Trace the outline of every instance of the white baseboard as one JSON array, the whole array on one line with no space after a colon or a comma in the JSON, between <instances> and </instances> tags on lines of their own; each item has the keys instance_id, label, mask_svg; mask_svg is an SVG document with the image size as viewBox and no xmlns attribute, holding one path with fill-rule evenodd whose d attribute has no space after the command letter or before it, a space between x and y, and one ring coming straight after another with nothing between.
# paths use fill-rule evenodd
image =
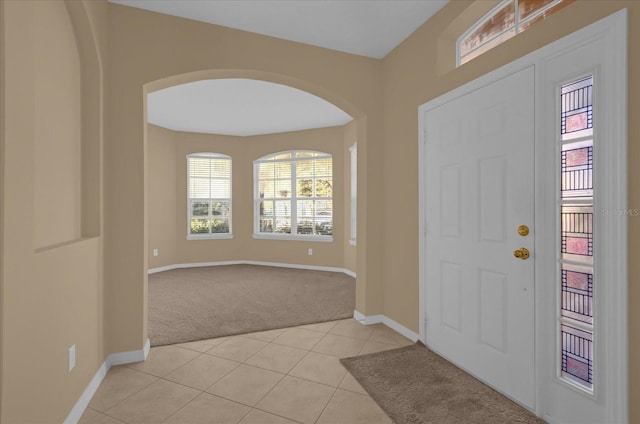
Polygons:
<instances>
[{"instance_id":1,"label":"white baseboard","mask_svg":"<svg viewBox=\"0 0 640 424\"><path fill-rule=\"evenodd\" d=\"M110 369L111 366L118 365L139 362L146 360L150 349L150 341L151 340L147 339L142 349L133 351L123 352L110 354L105 361Z\"/></svg>"},{"instance_id":2,"label":"white baseboard","mask_svg":"<svg viewBox=\"0 0 640 424\"><path fill-rule=\"evenodd\" d=\"M242 264L264 266L288 268L336 272L340 272L350 276L356 279L356 273L345 268L307 265L283 263L256 261L242 260L238 261L203 262L195 263L188 263L176 264L160 267L148 269L148 274L182 268L201 267L233 265L238 265Z\"/></svg>"},{"instance_id":3,"label":"white baseboard","mask_svg":"<svg viewBox=\"0 0 640 424\"><path fill-rule=\"evenodd\" d=\"M364 325L370 325L375 324L382 323L386 325L395 331L414 342L416 342L420 338L418 334L412 331L388 317L382 314L379 314L367 316L354 309L354 319L360 322Z\"/></svg>"},{"instance_id":4,"label":"white baseboard","mask_svg":"<svg viewBox=\"0 0 640 424\"><path fill-rule=\"evenodd\" d=\"M103 363L89 383L65 420L63 424L76 424L80 419L84 413L94 395L107 374L110 368L115 365L144 361L148 355L150 348L150 340L147 339L143 349L133 351L110 354Z\"/></svg>"}]
</instances>

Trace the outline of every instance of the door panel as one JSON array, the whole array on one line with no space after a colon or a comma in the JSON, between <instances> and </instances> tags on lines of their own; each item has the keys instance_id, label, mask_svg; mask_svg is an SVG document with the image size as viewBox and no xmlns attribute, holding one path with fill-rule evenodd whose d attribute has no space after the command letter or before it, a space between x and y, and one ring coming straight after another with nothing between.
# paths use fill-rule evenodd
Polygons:
<instances>
[{"instance_id":1,"label":"door panel","mask_svg":"<svg viewBox=\"0 0 640 424\"><path fill-rule=\"evenodd\" d=\"M528 68L427 111L425 117L426 145L426 309L428 313L426 331L427 345L471 373L526 406L534 407L534 353L533 256L526 260L517 259L512 255L515 248L526 247L533 252L533 234L523 237L518 235L517 228L520 224L533 225L533 153L534 149L533 114L534 107L533 68Z\"/></svg>"}]
</instances>

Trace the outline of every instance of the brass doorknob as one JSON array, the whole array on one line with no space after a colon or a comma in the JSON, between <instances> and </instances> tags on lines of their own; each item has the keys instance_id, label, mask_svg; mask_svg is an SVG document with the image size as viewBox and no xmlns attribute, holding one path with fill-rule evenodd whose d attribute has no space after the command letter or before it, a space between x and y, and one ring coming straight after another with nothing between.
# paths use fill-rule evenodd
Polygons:
<instances>
[{"instance_id":1,"label":"brass doorknob","mask_svg":"<svg viewBox=\"0 0 640 424\"><path fill-rule=\"evenodd\" d=\"M518 249L513 252L514 256L515 257L524 260L528 259L530 257L530 253L529 250L523 247L519 249Z\"/></svg>"}]
</instances>

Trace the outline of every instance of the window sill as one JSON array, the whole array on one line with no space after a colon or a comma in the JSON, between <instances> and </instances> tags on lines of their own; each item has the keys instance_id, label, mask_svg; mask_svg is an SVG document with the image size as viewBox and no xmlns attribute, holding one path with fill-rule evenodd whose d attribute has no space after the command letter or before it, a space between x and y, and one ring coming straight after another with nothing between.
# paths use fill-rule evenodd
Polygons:
<instances>
[{"instance_id":1,"label":"window sill","mask_svg":"<svg viewBox=\"0 0 640 424\"><path fill-rule=\"evenodd\" d=\"M190 234L186 236L187 241L188 240L202 240L223 239L233 239L233 234L228 234L224 233L226 234L214 234L198 235L194 235Z\"/></svg>"},{"instance_id":2,"label":"window sill","mask_svg":"<svg viewBox=\"0 0 640 424\"><path fill-rule=\"evenodd\" d=\"M302 235L280 234L270 234L266 233L264 234L253 234L253 238L256 239L282 240L296 241L319 242L333 242L333 236L316 236Z\"/></svg>"},{"instance_id":3,"label":"window sill","mask_svg":"<svg viewBox=\"0 0 640 424\"><path fill-rule=\"evenodd\" d=\"M356 239L350 239L349 242L350 245L355 246L356 246Z\"/></svg>"}]
</instances>

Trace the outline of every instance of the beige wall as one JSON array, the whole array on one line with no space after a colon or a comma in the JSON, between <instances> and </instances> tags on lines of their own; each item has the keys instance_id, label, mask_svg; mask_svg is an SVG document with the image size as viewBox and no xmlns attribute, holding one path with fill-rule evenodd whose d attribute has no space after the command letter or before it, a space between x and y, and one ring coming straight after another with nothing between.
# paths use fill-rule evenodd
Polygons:
<instances>
[{"instance_id":1,"label":"beige wall","mask_svg":"<svg viewBox=\"0 0 640 424\"><path fill-rule=\"evenodd\" d=\"M356 306L364 314L382 313L413 330L418 331L418 215L417 106L626 6L629 11L629 93L640 93L640 3L633 1L579 1L528 31L456 70L453 65L453 42L471 21L496 1L452 1L382 61L337 52L92 0L65 2L69 18L61 13L60 2L0 1L1 54L0 201L0 295L0 360L0 422L62 422L108 353L141 349L146 338L146 268L151 264L147 249L154 236L147 233L148 209L154 207L147 168L155 153L147 151L144 92L202 78L231 77L257 78L287 84L326 98L357 118L345 132L353 131L358 141L358 248L355 254L344 244L341 261L357 268ZM46 233L48 240L36 235L36 208L43 169L35 158L47 126L37 117L52 102L52 90L35 82L59 65L42 63L38 51L46 35L63 57L72 51L68 19L72 22L81 71L80 169L65 177L72 183L60 204L77 212L79 196L81 228L74 219L66 219L64 233ZM639 208L640 194L638 169L640 128L640 98L629 96L629 208ZM640 300L640 263L629 256L630 358L640 357L640 309L632 307ZM640 423L640 364L630 361L631 423ZM284 242L282 254L291 262L305 263L306 247ZM629 253L639 249L640 220L629 218ZM70 375L66 370L66 348L76 343L78 365ZM53 151L53 160L77 165L77 151ZM78 123L73 116L59 117L67 134L78 134ZM396 204L403 204L404 217L393 228L381 225L397 215ZM103 147L105 106L108 113L108 136ZM50 20L50 28L41 28L38 19ZM104 78L109 88L109 103L105 103ZM103 156L106 190L102 190ZM54 245L36 251L38 238L41 245ZM68 92L77 99L77 86ZM346 177L347 160L341 165ZM261 260L258 246L254 257Z\"/></svg>"},{"instance_id":2,"label":"beige wall","mask_svg":"<svg viewBox=\"0 0 640 424\"><path fill-rule=\"evenodd\" d=\"M640 159L640 121L634 118L640 113L640 98L630 93L640 93L640 2L630 1L578 1L527 31L457 69L454 62L455 40L473 20L481 16L482 9L491 7L491 2L454 1L449 3L433 18L420 28L384 59L384 138L384 217L390 220L398 214L395 205L405 205L403 219L395 221L398 225L384 231L384 314L413 330L418 331L418 158L418 134L417 107L422 104L500 66L541 47L624 7L629 11L629 135L629 208L638 208L640 201L640 168L636 165ZM640 357L640 311L636 306L640 301L640 288L638 282L640 263L632 256L639 248L640 220L632 217L629 221L629 301L630 321L629 334L631 366L629 377L631 388L631 422L640 424L640 364L632 359Z\"/></svg>"},{"instance_id":3,"label":"beige wall","mask_svg":"<svg viewBox=\"0 0 640 424\"><path fill-rule=\"evenodd\" d=\"M177 264L176 247L177 230L176 225L176 216L179 205L176 196L177 185L176 172L176 132L153 125L148 125L148 138L149 142L148 157L148 204L149 212L148 216L149 242L148 254L149 268L154 268ZM153 257L153 248L158 249L158 256Z\"/></svg>"},{"instance_id":4,"label":"beige wall","mask_svg":"<svg viewBox=\"0 0 640 424\"><path fill-rule=\"evenodd\" d=\"M186 263L235 261L243 260L344 268L344 217L342 213L334 214L334 241L328 242L265 240L253 238L253 161L268 154L289 150L314 150L329 153L333 156L334 174L334 211L344 211L344 150L344 135L342 127L336 127L248 137L237 137L172 131L149 125L148 140L149 164L149 267ZM232 194L233 198L232 215L233 239L186 240L187 228L186 155L201 152L223 153L232 157ZM167 257L163 257L163 246L167 248L169 243L174 243L173 251L169 249ZM160 255L154 258L151 251L155 248L160 248ZM313 248L313 256L306 254L309 248Z\"/></svg>"},{"instance_id":5,"label":"beige wall","mask_svg":"<svg viewBox=\"0 0 640 424\"><path fill-rule=\"evenodd\" d=\"M146 188L147 146L142 89L153 90L195 79L233 76L262 79L290 85L327 99L358 119L359 151L363 171L368 164L377 170L369 176L370 191L364 183L360 192L361 211L369 210L359 221L363 229L357 264L357 308L366 314L382 313L381 233L372 229L378 228L382 211L379 206L382 194L382 144L381 65L380 61L154 13L109 3L109 94L110 140L106 145L107 173L107 258L109 350L113 352L140 349L146 339L146 271L148 264L146 218ZM305 249L299 249L296 243L283 243L282 254L293 262L308 260ZM314 243L314 250L323 248Z\"/></svg>"},{"instance_id":6,"label":"beige wall","mask_svg":"<svg viewBox=\"0 0 640 424\"><path fill-rule=\"evenodd\" d=\"M89 237L83 222L97 222L92 231L99 234L101 189L100 156L102 129L101 109L87 99L98 92L97 104L101 106L101 79L96 38L105 36L93 23L106 20L105 4L82 2L53 2L5 1L0 3L2 23L2 103L2 240L2 360L0 421L4 423L33 422L62 422L104 360L104 339L102 281L102 239L98 236ZM80 163L85 157L81 149L98 154L86 157L98 169L89 179ZM77 360L76 367L71 373L67 372L67 348L76 344ZM87 188L97 188L97 193L88 193Z\"/></svg>"}]
</instances>

